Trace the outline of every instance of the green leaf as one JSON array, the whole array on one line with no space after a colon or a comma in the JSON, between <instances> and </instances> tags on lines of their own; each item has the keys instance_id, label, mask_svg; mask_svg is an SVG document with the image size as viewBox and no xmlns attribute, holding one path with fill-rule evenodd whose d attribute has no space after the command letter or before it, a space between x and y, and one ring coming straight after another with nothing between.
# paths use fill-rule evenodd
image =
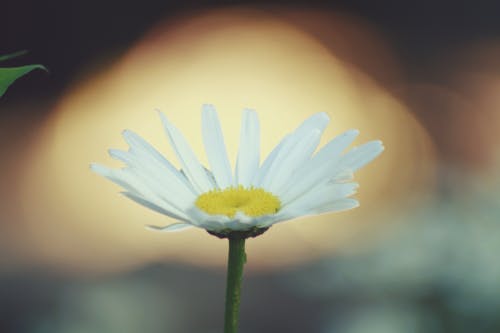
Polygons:
<instances>
[{"instance_id":1,"label":"green leaf","mask_svg":"<svg viewBox=\"0 0 500 333\"><path fill-rule=\"evenodd\" d=\"M1 55L0 57L0 61L4 61L10 59L21 56L27 53L29 51L25 50L21 50L10 54L5 55Z\"/></svg>"},{"instance_id":2,"label":"green leaf","mask_svg":"<svg viewBox=\"0 0 500 333\"><path fill-rule=\"evenodd\" d=\"M10 85L16 80L24 75L36 69L41 69L47 71L45 67L41 65L36 64L34 65L28 65L17 67L0 68L0 97L2 97L5 92ZM12 58L12 54L7 56Z\"/></svg>"}]
</instances>

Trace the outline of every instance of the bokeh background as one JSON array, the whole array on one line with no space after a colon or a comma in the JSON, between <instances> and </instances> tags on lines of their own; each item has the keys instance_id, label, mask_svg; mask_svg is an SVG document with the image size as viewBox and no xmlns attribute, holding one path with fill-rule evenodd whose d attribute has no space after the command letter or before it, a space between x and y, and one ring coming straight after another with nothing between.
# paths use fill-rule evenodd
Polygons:
<instances>
[{"instance_id":1,"label":"bokeh background","mask_svg":"<svg viewBox=\"0 0 500 333\"><path fill-rule=\"evenodd\" d=\"M383 139L387 151L355 176L361 185L358 196L362 206L352 211L303 219L275 226L260 238L249 240L242 303L241 332L310 332L327 333L500 332L500 166L498 142L500 138L500 5L494 1L455 1L417 2L367 1L198 1L86 2L10 0L2 6L0 54L26 49L30 54L5 64L42 63L51 73L34 72L16 82L0 101L0 333L144 332L209 333L222 331L226 243L199 230L168 234L145 230L144 224L164 225L172 221L120 197L118 187L89 172L90 161L119 166L105 153L109 147L126 148L120 134L125 127L136 131L174 161L155 110L162 109L189 139L198 155L205 161L200 132L200 111L202 103L213 103L219 112L230 155L236 157L241 109L248 106L258 111L262 127L263 155L307 116L326 111L332 119L322 143L349 128L359 128L362 134L355 145L373 139Z\"/></svg>"}]
</instances>

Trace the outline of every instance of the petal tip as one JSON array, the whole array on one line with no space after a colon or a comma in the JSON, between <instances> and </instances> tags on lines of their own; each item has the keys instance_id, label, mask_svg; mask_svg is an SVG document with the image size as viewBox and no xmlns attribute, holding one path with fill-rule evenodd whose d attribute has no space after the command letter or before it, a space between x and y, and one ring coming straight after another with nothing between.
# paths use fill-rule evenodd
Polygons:
<instances>
[{"instance_id":1,"label":"petal tip","mask_svg":"<svg viewBox=\"0 0 500 333\"><path fill-rule=\"evenodd\" d=\"M202 109L202 121L207 121L207 116L209 120L211 116L212 117L217 117L217 112L215 106L212 104L203 104Z\"/></svg>"},{"instance_id":2,"label":"petal tip","mask_svg":"<svg viewBox=\"0 0 500 333\"><path fill-rule=\"evenodd\" d=\"M125 138L134 134L134 132L129 129L123 129L121 133L124 138L125 136Z\"/></svg>"},{"instance_id":3,"label":"petal tip","mask_svg":"<svg viewBox=\"0 0 500 333\"><path fill-rule=\"evenodd\" d=\"M91 163L89 166L90 170L102 176L105 176L109 174L110 173L110 169L97 163Z\"/></svg>"},{"instance_id":4,"label":"petal tip","mask_svg":"<svg viewBox=\"0 0 500 333\"><path fill-rule=\"evenodd\" d=\"M360 134L360 131L357 129L351 129L346 132L344 133L347 135L349 135L356 136Z\"/></svg>"},{"instance_id":5,"label":"petal tip","mask_svg":"<svg viewBox=\"0 0 500 333\"><path fill-rule=\"evenodd\" d=\"M165 114L159 109L155 109L155 110L158 114L160 117L162 121L163 122L168 121L168 120Z\"/></svg>"},{"instance_id":6,"label":"petal tip","mask_svg":"<svg viewBox=\"0 0 500 333\"><path fill-rule=\"evenodd\" d=\"M215 109L215 106L213 104L209 103L205 103L202 105L202 109L211 109L209 110Z\"/></svg>"},{"instance_id":7,"label":"petal tip","mask_svg":"<svg viewBox=\"0 0 500 333\"><path fill-rule=\"evenodd\" d=\"M325 112L320 112L319 115L320 116L324 118L326 120L330 120L330 116Z\"/></svg>"},{"instance_id":8,"label":"petal tip","mask_svg":"<svg viewBox=\"0 0 500 333\"><path fill-rule=\"evenodd\" d=\"M382 141L380 140L375 140L374 142L376 145L376 150L380 153L384 151L385 149L385 147Z\"/></svg>"},{"instance_id":9,"label":"petal tip","mask_svg":"<svg viewBox=\"0 0 500 333\"><path fill-rule=\"evenodd\" d=\"M189 228L194 227L190 224L184 223L175 223L166 226L160 227L162 226L149 225L147 225L144 227L148 230L154 231L169 232L176 232L185 230Z\"/></svg>"}]
</instances>

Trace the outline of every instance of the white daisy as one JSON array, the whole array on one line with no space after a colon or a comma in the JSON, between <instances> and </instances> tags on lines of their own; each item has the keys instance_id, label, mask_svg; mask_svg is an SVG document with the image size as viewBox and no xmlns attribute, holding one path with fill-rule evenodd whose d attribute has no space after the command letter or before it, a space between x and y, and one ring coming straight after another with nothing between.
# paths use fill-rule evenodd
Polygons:
<instances>
[{"instance_id":1,"label":"white daisy","mask_svg":"<svg viewBox=\"0 0 500 333\"><path fill-rule=\"evenodd\" d=\"M129 151L109 150L109 155L127 164L123 169L112 169L96 164L91 165L92 170L116 183L125 189L124 195L136 202L160 213L181 221L164 227L152 227L159 230L174 231L196 226L222 237L231 232L247 232L251 236L261 233L273 224L303 216L351 209L359 205L357 200L350 198L356 191L358 184L352 181L354 172L378 156L384 149L381 141L372 141L342 153L360 133L356 130L350 130L336 137L314 154L321 136L329 121L329 117L324 113L318 113L308 118L294 131L285 136L260 165L260 127L256 112L245 108L243 112L239 149L234 174L231 168L217 114L213 105L204 105L202 113L202 134L210 169L204 167L199 161L181 132L160 112L161 119L169 140L178 158L180 170L138 135L126 129L122 134L130 147Z\"/></svg>"}]
</instances>

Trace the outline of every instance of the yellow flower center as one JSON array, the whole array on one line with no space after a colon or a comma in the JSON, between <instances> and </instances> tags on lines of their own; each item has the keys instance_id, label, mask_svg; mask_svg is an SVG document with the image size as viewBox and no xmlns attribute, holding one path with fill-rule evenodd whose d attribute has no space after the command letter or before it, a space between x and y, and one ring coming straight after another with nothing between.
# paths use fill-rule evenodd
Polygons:
<instances>
[{"instance_id":1,"label":"yellow flower center","mask_svg":"<svg viewBox=\"0 0 500 333\"><path fill-rule=\"evenodd\" d=\"M211 215L225 215L232 218L239 211L250 217L257 217L276 213L280 209L281 205L279 198L271 193L259 188L244 188L242 185L237 187L230 187L223 190L214 190L201 194L196 200L195 205L201 210Z\"/></svg>"}]
</instances>

